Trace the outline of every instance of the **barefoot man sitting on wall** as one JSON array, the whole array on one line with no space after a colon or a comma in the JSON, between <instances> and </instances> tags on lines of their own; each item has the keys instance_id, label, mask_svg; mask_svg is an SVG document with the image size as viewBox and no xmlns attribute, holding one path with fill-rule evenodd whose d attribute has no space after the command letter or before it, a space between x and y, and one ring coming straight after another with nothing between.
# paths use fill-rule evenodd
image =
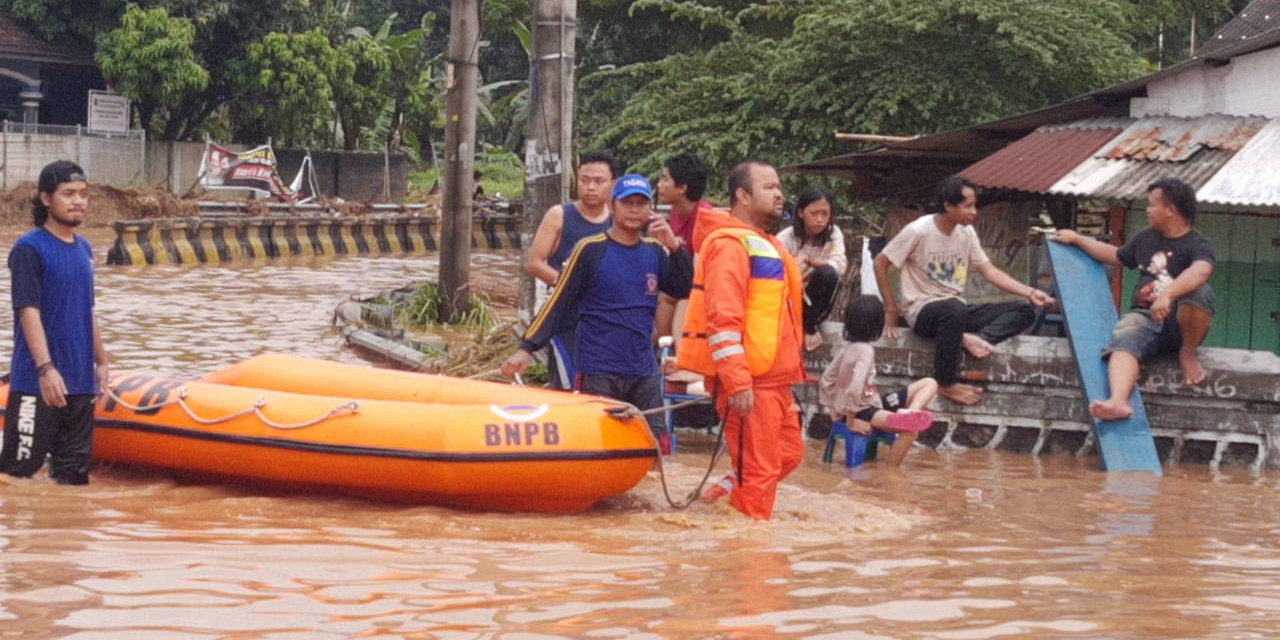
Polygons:
<instances>
[{"instance_id":1,"label":"barefoot man sitting on wall","mask_svg":"<svg viewBox=\"0 0 1280 640\"><path fill-rule=\"evenodd\" d=\"M978 359L993 354L993 345L1020 333L1033 323L1035 315L1031 305L1048 306L1055 300L1045 292L1018 281L990 262L973 227L978 215L976 186L966 179L950 175L938 184L937 197L940 213L923 216L908 225L891 240L874 262L874 272L885 306L885 337L896 339L899 335L899 307L893 295L889 272L890 265L901 269L902 309L910 326L917 335L936 339L934 379L939 383L938 394L960 404L973 405L981 399L981 388L960 382L959 363L962 348ZM1026 299L1022 301L968 305L963 297L970 269L976 270L996 288Z\"/></svg>"},{"instance_id":2,"label":"barefoot man sitting on wall","mask_svg":"<svg viewBox=\"0 0 1280 640\"><path fill-rule=\"evenodd\" d=\"M1210 240L1193 228L1196 209L1196 196L1192 187L1177 178L1166 178L1149 185L1147 212L1150 227L1141 231L1121 248L1066 230L1060 230L1050 239L1066 244L1075 244L1099 262L1140 270L1140 278L1135 288L1131 310L1123 315L1114 327L1110 342L1102 356L1108 360L1109 399L1092 403L1089 412L1099 420L1122 420L1132 415L1129 399L1139 377L1141 361L1158 352L1177 352L1186 385L1200 385L1206 377L1204 368L1196 356L1196 349L1204 340L1210 328L1214 312L1214 297L1209 282L1214 270L1214 249Z\"/></svg>"}]
</instances>

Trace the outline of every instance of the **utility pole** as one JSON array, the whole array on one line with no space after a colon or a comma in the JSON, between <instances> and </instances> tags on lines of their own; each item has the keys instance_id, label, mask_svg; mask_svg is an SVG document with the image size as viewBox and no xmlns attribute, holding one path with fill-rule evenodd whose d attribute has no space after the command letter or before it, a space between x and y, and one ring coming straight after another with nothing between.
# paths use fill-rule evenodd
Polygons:
<instances>
[{"instance_id":1,"label":"utility pole","mask_svg":"<svg viewBox=\"0 0 1280 640\"><path fill-rule=\"evenodd\" d=\"M473 206L477 99L478 51L480 40L480 0L451 0L451 24L447 82L445 161L442 199L439 286L442 302L442 320L459 315L470 308L469 272L471 252L470 244Z\"/></svg>"},{"instance_id":2,"label":"utility pole","mask_svg":"<svg viewBox=\"0 0 1280 640\"><path fill-rule=\"evenodd\" d=\"M546 209L569 199L573 152L574 62L577 0L535 0L532 32L533 48L530 72L529 116L525 157L525 195L522 245L525 255ZM522 320L531 321L535 305L535 281L526 272L522 272L519 314Z\"/></svg>"}]
</instances>

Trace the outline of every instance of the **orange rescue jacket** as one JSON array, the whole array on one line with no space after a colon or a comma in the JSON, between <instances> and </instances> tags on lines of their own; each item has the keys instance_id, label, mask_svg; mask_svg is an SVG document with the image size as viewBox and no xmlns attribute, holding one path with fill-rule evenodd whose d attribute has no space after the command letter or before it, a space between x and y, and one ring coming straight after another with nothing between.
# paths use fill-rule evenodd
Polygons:
<instances>
[{"instance_id":1,"label":"orange rescue jacket","mask_svg":"<svg viewBox=\"0 0 1280 640\"><path fill-rule=\"evenodd\" d=\"M776 239L721 211L702 211L695 237L699 252L678 357L678 367L719 379L721 388L730 395L758 385L780 385L804 380L801 321L803 285L799 270L789 254Z\"/></svg>"}]
</instances>

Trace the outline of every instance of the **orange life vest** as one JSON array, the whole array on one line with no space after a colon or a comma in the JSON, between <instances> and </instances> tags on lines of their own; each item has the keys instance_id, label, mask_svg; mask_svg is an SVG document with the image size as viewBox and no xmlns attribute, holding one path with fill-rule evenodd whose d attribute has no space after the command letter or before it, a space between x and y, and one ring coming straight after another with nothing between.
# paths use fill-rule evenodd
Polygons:
<instances>
[{"instance_id":1,"label":"orange life vest","mask_svg":"<svg viewBox=\"0 0 1280 640\"><path fill-rule=\"evenodd\" d=\"M787 269L782 254L774 244L754 230L736 226L719 229L708 235L702 244L703 256L713 241L725 237L735 238L745 249L749 273L743 329L741 333L725 330L708 336L708 318L704 286L708 265L702 255L696 264L682 338L678 351L678 367L708 376L717 375L717 363L738 356L744 356L752 378L762 376L773 367L788 323L785 316L797 302L803 286L796 269ZM709 266L716 269L741 268L736 265L718 264Z\"/></svg>"}]
</instances>

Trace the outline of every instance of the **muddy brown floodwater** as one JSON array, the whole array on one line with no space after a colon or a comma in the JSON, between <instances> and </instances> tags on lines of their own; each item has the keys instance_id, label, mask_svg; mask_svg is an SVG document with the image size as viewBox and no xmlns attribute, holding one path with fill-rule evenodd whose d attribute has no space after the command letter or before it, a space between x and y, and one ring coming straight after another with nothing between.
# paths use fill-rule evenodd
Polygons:
<instances>
[{"instance_id":1,"label":"muddy brown floodwater","mask_svg":"<svg viewBox=\"0 0 1280 640\"><path fill-rule=\"evenodd\" d=\"M822 468L820 443L811 443L805 465L784 483L773 523L750 524L725 509L700 504L681 512L668 507L656 472L633 490L582 514L555 516L479 513L274 492L250 485L185 483L141 470L96 467L89 487L61 488L42 478L0 484L0 638L121 640L427 638L1269 638L1280 635L1280 484L1276 474L1175 466L1162 477L1099 473L1094 461L983 451L913 451L900 475L873 462L860 469ZM434 257L354 257L226 267L98 267L98 314L116 367L193 377L267 350L362 363L328 328L333 307L353 293L368 293L435 276ZM712 441L690 434L666 470L675 495L695 486L711 456ZM472 269L514 275L515 255L478 254ZM12 325L6 273L0 351L8 359ZM100 266L111 234L91 229ZM0 233L0 254L6 254L17 232Z\"/></svg>"}]
</instances>

